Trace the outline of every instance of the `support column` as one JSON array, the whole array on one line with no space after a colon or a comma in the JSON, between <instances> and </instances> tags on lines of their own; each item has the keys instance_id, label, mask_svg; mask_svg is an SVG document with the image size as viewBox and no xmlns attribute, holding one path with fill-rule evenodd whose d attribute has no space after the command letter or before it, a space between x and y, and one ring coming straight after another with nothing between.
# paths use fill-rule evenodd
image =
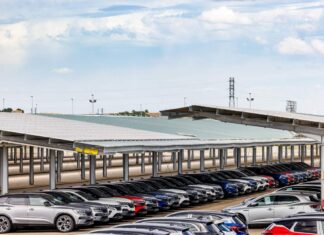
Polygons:
<instances>
[{"instance_id":1,"label":"support column","mask_svg":"<svg viewBox=\"0 0 324 235\"><path fill-rule=\"evenodd\" d=\"M123 180L125 181L129 181L129 154L123 154Z\"/></svg>"},{"instance_id":2,"label":"support column","mask_svg":"<svg viewBox=\"0 0 324 235\"><path fill-rule=\"evenodd\" d=\"M252 149L252 165L255 166L257 162L257 148L255 145Z\"/></svg>"},{"instance_id":3,"label":"support column","mask_svg":"<svg viewBox=\"0 0 324 235\"><path fill-rule=\"evenodd\" d=\"M56 155L55 150L51 150L53 149L49 150L49 185L51 190L54 190L56 187Z\"/></svg>"},{"instance_id":4,"label":"support column","mask_svg":"<svg viewBox=\"0 0 324 235\"><path fill-rule=\"evenodd\" d=\"M112 165L112 163L113 155L109 155L108 160L108 166L111 167Z\"/></svg>"},{"instance_id":5,"label":"support column","mask_svg":"<svg viewBox=\"0 0 324 235\"><path fill-rule=\"evenodd\" d=\"M201 172L205 171L205 150L200 150L200 172Z\"/></svg>"},{"instance_id":6,"label":"support column","mask_svg":"<svg viewBox=\"0 0 324 235\"><path fill-rule=\"evenodd\" d=\"M262 162L266 161L265 160L265 146L262 146Z\"/></svg>"},{"instance_id":7,"label":"support column","mask_svg":"<svg viewBox=\"0 0 324 235\"><path fill-rule=\"evenodd\" d=\"M56 164L57 162L56 166L57 170L57 182L61 182L61 171L62 167L63 155L64 154L63 151L59 151L55 152L57 153L57 159Z\"/></svg>"},{"instance_id":8,"label":"support column","mask_svg":"<svg viewBox=\"0 0 324 235\"><path fill-rule=\"evenodd\" d=\"M13 149L13 154L14 164L17 164L17 149L15 146Z\"/></svg>"},{"instance_id":9,"label":"support column","mask_svg":"<svg viewBox=\"0 0 324 235\"><path fill-rule=\"evenodd\" d=\"M158 165L157 157L158 153L156 152L152 152L152 175L153 177L157 177L158 175L158 167L157 163Z\"/></svg>"},{"instance_id":10,"label":"support column","mask_svg":"<svg viewBox=\"0 0 324 235\"><path fill-rule=\"evenodd\" d=\"M241 167L241 148L237 147L235 148L234 149L234 159L236 159L236 167L239 168Z\"/></svg>"},{"instance_id":11,"label":"support column","mask_svg":"<svg viewBox=\"0 0 324 235\"><path fill-rule=\"evenodd\" d=\"M173 166L173 170L176 170L177 168L177 155L176 157L177 153L176 152L172 152L172 156Z\"/></svg>"},{"instance_id":12,"label":"support column","mask_svg":"<svg viewBox=\"0 0 324 235\"><path fill-rule=\"evenodd\" d=\"M103 155L103 160L102 158L103 164L103 177L107 177L107 155Z\"/></svg>"},{"instance_id":13,"label":"support column","mask_svg":"<svg viewBox=\"0 0 324 235\"><path fill-rule=\"evenodd\" d=\"M78 153L74 153L76 159L77 165L77 169L80 169L81 167L81 161L80 154Z\"/></svg>"},{"instance_id":14,"label":"support column","mask_svg":"<svg viewBox=\"0 0 324 235\"><path fill-rule=\"evenodd\" d=\"M0 147L0 170L1 188L1 195L7 194L9 190L9 186L8 163L8 151L7 147L3 146L4 147Z\"/></svg>"},{"instance_id":15,"label":"support column","mask_svg":"<svg viewBox=\"0 0 324 235\"><path fill-rule=\"evenodd\" d=\"M320 159L321 175L321 208L323 211L324 207L324 136L321 136L320 154Z\"/></svg>"},{"instance_id":16,"label":"support column","mask_svg":"<svg viewBox=\"0 0 324 235\"><path fill-rule=\"evenodd\" d=\"M290 160L292 163L294 160L294 145L291 146Z\"/></svg>"},{"instance_id":17,"label":"support column","mask_svg":"<svg viewBox=\"0 0 324 235\"><path fill-rule=\"evenodd\" d=\"M283 162L283 146L278 146L278 157L279 163Z\"/></svg>"},{"instance_id":18,"label":"support column","mask_svg":"<svg viewBox=\"0 0 324 235\"><path fill-rule=\"evenodd\" d=\"M158 152L158 171L161 172L162 168L162 152Z\"/></svg>"},{"instance_id":19,"label":"support column","mask_svg":"<svg viewBox=\"0 0 324 235\"><path fill-rule=\"evenodd\" d=\"M40 172L44 172L44 148L42 148L38 151L40 151Z\"/></svg>"},{"instance_id":20,"label":"support column","mask_svg":"<svg viewBox=\"0 0 324 235\"><path fill-rule=\"evenodd\" d=\"M306 149L307 151L306 146L307 145L301 145L301 157L300 158L301 162L304 162L305 161L306 153Z\"/></svg>"},{"instance_id":21,"label":"support column","mask_svg":"<svg viewBox=\"0 0 324 235\"><path fill-rule=\"evenodd\" d=\"M86 174L85 159L85 154L81 153L83 154L80 154L81 162L81 180L85 180Z\"/></svg>"},{"instance_id":22,"label":"support column","mask_svg":"<svg viewBox=\"0 0 324 235\"><path fill-rule=\"evenodd\" d=\"M245 146L244 151L244 166L247 166L248 164L248 158L247 153L247 149Z\"/></svg>"},{"instance_id":23,"label":"support column","mask_svg":"<svg viewBox=\"0 0 324 235\"><path fill-rule=\"evenodd\" d=\"M314 145L310 145L310 164L313 168L314 166Z\"/></svg>"},{"instance_id":24,"label":"support column","mask_svg":"<svg viewBox=\"0 0 324 235\"><path fill-rule=\"evenodd\" d=\"M272 162L272 146L267 146L267 152L266 163L269 164Z\"/></svg>"},{"instance_id":25,"label":"support column","mask_svg":"<svg viewBox=\"0 0 324 235\"><path fill-rule=\"evenodd\" d=\"M225 150L223 149L218 149L218 154L220 163L219 161L219 165L221 171L222 170L224 169L225 159Z\"/></svg>"},{"instance_id":26,"label":"support column","mask_svg":"<svg viewBox=\"0 0 324 235\"><path fill-rule=\"evenodd\" d=\"M178 173L179 175L183 173L183 169L182 165L183 161L184 150L182 149L181 149L178 154Z\"/></svg>"},{"instance_id":27,"label":"support column","mask_svg":"<svg viewBox=\"0 0 324 235\"><path fill-rule=\"evenodd\" d=\"M96 184L96 157L98 156L94 155L88 155L89 157L90 166L89 167L89 173L90 185L92 185Z\"/></svg>"},{"instance_id":28,"label":"support column","mask_svg":"<svg viewBox=\"0 0 324 235\"><path fill-rule=\"evenodd\" d=\"M285 158L287 161L288 157L288 147L289 146L285 145Z\"/></svg>"},{"instance_id":29,"label":"support column","mask_svg":"<svg viewBox=\"0 0 324 235\"><path fill-rule=\"evenodd\" d=\"M190 169L191 169L191 150L187 150L187 168Z\"/></svg>"},{"instance_id":30,"label":"support column","mask_svg":"<svg viewBox=\"0 0 324 235\"><path fill-rule=\"evenodd\" d=\"M22 173L23 173L23 165L24 167L23 162L24 164L23 159L23 147L22 147L20 148L19 149L19 172Z\"/></svg>"},{"instance_id":31,"label":"support column","mask_svg":"<svg viewBox=\"0 0 324 235\"><path fill-rule=\"evenodd\" d=\"M228 148L224 149L224 166L227 166L228 154L228 149L226 149Z\"/></svg>"},{"instance_id":32,"label":"support column","mask_svg":"<svg viewBox=\"0 0 324 235\"><path fill-rule=\"evenodd\" d=\"M29 183L30 185L34 185L34 147L30 146L29 151L29 158L30 156L29 163Z\"/></svg>"},{"instance_id":33,"label":"support column","mask_svg":"<svg viewBox=\"0 0 324 235\"><path fill-rule=\"evenodd\" d=\"M144 174L145 172L145 153L142 153L141 156L141 173Z\"/></svg>"}]
</instances>

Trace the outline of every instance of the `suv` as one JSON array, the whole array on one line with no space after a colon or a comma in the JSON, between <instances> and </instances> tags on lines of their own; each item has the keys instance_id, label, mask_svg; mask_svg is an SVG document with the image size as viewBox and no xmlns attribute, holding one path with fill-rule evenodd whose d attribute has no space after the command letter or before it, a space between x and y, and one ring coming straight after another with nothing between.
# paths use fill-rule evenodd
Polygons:
<instances>
[{"instance_id":1,"label":"suv","mask_svg":"<svg viewBox=\"0 0 324 235\"><path fill-rule=\"evenodd\" d=\"M70 232L81 226L90 226L94 223L91 210L87 208L77 207L78 206L67 205L60 201L49 195L38 193L8 194L0 197L0 233L7 233L14 227L19 225L32 226L54 226L59 232Z\"/></svg>"}]
</instances>

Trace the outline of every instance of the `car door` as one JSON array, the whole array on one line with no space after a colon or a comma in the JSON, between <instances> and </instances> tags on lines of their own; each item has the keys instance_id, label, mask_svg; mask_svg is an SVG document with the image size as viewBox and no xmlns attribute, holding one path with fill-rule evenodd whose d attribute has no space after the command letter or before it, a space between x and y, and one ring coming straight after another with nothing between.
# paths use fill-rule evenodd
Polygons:
<instances>
[{"instance_id":1,"label":"car door","mask_svg":"<svg viewBox=\"0 0 324 235\"><path fill-rule=\"evenodd\" d=\"M295 196L291 195L276 195L274 199L274 203L273 207L274 213L274 218L277 219L283 218L297 213L299 209L300 205L296 204L301 201Z\"/></svg>"},{"instance_id":2,"label":"car door","mask_svg":"<svg viewBox=\"0 0 324 235\"><path fill-rule=\"evenodd\" d=\"M266 195L266 196L261 197L249 203L249 205L244 210L248 212L249 217L248 221L250 224L257 223L268 223L273 221L274 215L274 211L272 207L273 206L274 196L270 195Z\"/></svg>"},{"instance_id":3,"label":"car door","mask_svg":"<svg viewBox=\"0 0 324 235\"><path fill-rule=\"evenodd\" d=\"M27 196L23 195L9 195L7 199L7 201L3 208L4 212L5 213L9 216L14 224L28 224L29 220L27 214L28 209L27 200Z\"/></svg>"},{"instance_id":4,"label":"car door","mask_svg":"<svg viewBox=\"0 0 324 235\"><path fill-rule=\"evenodd\" d=\"M28 217L31 224L38 224L43 225L52 224L54 223L55 215L55 211L52 207L48 207L43 204L48 201L44 198L38 195L29 195Z\"/></svg>"}]
</instances>

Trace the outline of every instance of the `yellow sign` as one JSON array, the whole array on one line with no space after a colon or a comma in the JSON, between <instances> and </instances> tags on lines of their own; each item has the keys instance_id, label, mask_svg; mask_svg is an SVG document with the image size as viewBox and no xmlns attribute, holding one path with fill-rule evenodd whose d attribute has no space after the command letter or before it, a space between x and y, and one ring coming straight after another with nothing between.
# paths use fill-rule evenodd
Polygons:
<instances>
[{"instance_id":1,"label":"yellow sign","mask_svg":"<svg viewBox=\"0 0 324 235\"><path fill-rule=\"evenodd\" d=\"M99 150L98 149L90 148L84 148L76 147L75 150L76 152L81 153L92 155L97 155L99 154Z\"/></svg>"}]
</instances>

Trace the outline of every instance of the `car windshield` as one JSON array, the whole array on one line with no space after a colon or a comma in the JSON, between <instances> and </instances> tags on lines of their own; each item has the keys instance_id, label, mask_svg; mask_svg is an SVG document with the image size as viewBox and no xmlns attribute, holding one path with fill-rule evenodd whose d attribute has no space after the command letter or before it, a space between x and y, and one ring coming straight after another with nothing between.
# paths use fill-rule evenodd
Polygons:
<instances>
[{"instance_id":1,"label":"car windshield","mask_svg":"<svg viewBox=\"0 0 324 235\"><path fill-rule=\"evenodd\" d=\"M212 174L214 175L209 175L210 177L211 178L215 180L225 180L227 179L218 174Z\"/></svg>"},{"instance_id":2,"label":"car windshield","mask_svg":"<svg viewBox=\"0 0 324 235\"><path fill-rule=\"evenodd\" d=\"M256 174L252 171L247 169L244 169L240 171L249 176L257 176L257 174Z\"/></svg>"},{"instance_id":3,"label":"car windshield","mask_svg":"<svg viewBox=\"0 0 324 235\"><path fill-rule=\"evenodd\" d=\"M152 185L157 187L158 188L162 188L162 189L167 187L160 182L156 181L148 181L148 183L150 183Z\"/></svg>"},{"instance_id":4,"label":"car windshield","mask_svg":"<svg viewBox=\"0 0 324 235\"><path fill-rule=\"evenodd\" d=\"M168 178L167 180L172 183L173 183L178 186L181 187L186 186L184 183L177 179L172 178Z\"/></svg>"},{"instance_id":5,"label":"car windshield","mask_svg":"<svg viewBox=\"0 0 324 235\"><path fill-rule=\"evenodd\" d=\"M189 176L184 176L185 178L189 180L193 183L198 184L199 184L203 183L194 177L187 175Z\"/></svg>"},{"instance_id":6,"label":"car windshield","mask_svg":"<svg viewBox=\"0 0 324 235\"><path fill-rule=\"evenodd\" d=\"M138 187L131 183L126 185L128 186L127 187L134 193L143 193L146 192L142 190Z\"/></svg>"},{"instance_id":7,"label":"car windshield","mask_svg":"<svg viewBox=\"0 0 324 235\"><path fill-rule=\"evenodd\" d=\"M112 186L110 185L108 185L106 186L108 191L109 191L112 196L119 197L117 196L122 196L122 194Z\"/></svg>"},{"instance_id":8,"label":"car windshield","mask_svg":"<svg viewBox=\"0 0 324 235\"><path fill-rule=\"evenodd\" d=\"M121 184L115 186L119 188L117 189L121 189L119 190L121 191L125 194L132 194L131 190L128 190L130 189L126 186Z\"/></svg>"},{"instance_id":9,"label":"car windshield","mask_svg":"<svg viewBox=\"0 0 324 235\"><path fill-rule=\"evenodd\" d=\"M109 190L105 187L99 186L101 187L95 187L96 190L97 188L97 190L102 192L103 194L104 192L105 197L112 197L113 195L110 190Z\"/></svg>"},{"instance_id":10,"label":"car windshield","mask_svg":"<svg viewBox=\"0 0 324 235\"><path fill-rule=\"evenodd\" d=\"M50 195L63 202L67 204L69 203L73 203L72 202L68 197L69 196L67 196L63 193L50 192L46 192L46 194Z\"/></svg>"},{"instance_id":11,"label":"car windshield","mask_svg":"<svg viewBox=\"0 0 324 235\"><path fill-rule=\"evenodd\" d=\"M82 189L84 190L78 190L77 193L88 200L93 200L91 201L95 200L98 200L99 198L99 197L88 190Z\"/></svg>"},{"instance_id":12,"label":"car windshield","mask_svg":"<svg viewBox=\"0 0 324 235\"><path fill-rule=\"evenodd\" d=\"M237 171L231 171L231 173L239 177L246 177L247 175L241 172Z\"/></svg>"},{"instance_id":13,"label":"car windshield","mask_svg":"<svg viewBox=\"0 0 324 235\"><path fill-rule=\"evenodd\" d=\"M179 182L180 181L183 183L187 185L192 184L192 182L186 178L182 177L178 177L176 178Z\"/></svg>"},{"instance_id":14,"label":"car windshield","mask_svg":"<svg viewBox=\"0 0 324 235\"><path fill-rule=\"evenodd\" d=\"M151 192L156 190L155 188L150 185L146 184L142 182L137 182L135 183L138 188L139 186L139 188L142 192L146 192L147 190L151 191Z\"/></svg>"}]
</instances>

